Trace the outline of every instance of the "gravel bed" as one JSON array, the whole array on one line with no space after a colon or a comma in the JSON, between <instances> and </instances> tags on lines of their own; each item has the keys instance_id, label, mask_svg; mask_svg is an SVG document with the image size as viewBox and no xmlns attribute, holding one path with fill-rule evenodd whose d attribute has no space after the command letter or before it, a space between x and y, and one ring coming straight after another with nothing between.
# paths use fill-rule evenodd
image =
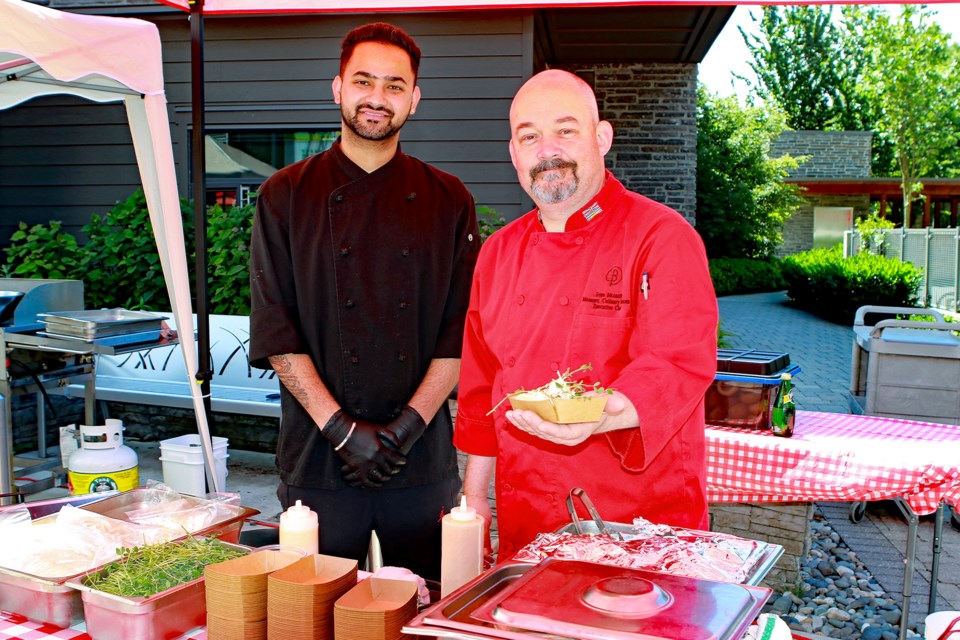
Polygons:
<instances>
[{"instance_id":1,"label":"gravel bed","mask_svg":"<svg viewBox=\"0 0 960 640\"><path fill-rule=\"evenodd\" d=\"M784 592L767 604L764 611L778 615L794 630L826 637L847 640L898 640L901 614L900 604L885 594L882 588L853 551L848 548L817 509L811 524L811 549L800 570L800 586L794 591ZM919 630L909 626L906 638L922 638L922 623Z\"/></svg>"}]
</instances>

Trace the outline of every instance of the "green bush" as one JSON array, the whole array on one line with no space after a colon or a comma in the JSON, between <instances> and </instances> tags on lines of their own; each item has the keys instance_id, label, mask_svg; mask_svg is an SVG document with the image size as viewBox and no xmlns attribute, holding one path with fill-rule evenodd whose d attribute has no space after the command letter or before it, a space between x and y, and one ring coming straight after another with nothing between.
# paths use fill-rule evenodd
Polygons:
<instances>
[{"instance_id":1,"label":"green bush","mask_svg":"<svg viewBox=\"0 0 960 640\"><path fill-rule=\"evenodd\" d=\"M40 224L30 227L24 222L20 222L18 229L11 237L11 245L6 251L8 260L2 269L4 277L61 279L73 278L74 274L82 272L83 252L73 235L61 230L63 224L59 221L51 221L49 226Z\"/></svg>"},{"instance_id":2,"label":"green bush","mask_svg":"<svg viewBox=\"0 0 960 640\"><path fill-rule=\"evenodd\" d=\"M785 283L781 275L779 262L775 260L758 260L743 258L719 258L708 261L711 276L717 296L770 291L775 291L785 288Z\"/></svg>"},{"instance_id":3,"label":"green bush","mask_svg":"<svg viewBox=\"0 0 960 640\"><path fill-rule=\"evenodd\" d=\"M12 237L10 247L6 248L7 260L3 270L6 274L19 277L78 279L84 281L85 308L119 307L160 311L170 309L169 299L144 195L140 190L102 216L96 215L82 228L89 241L81 247L72 235L61 231L61 223L55 221L28 229L24 223ZM210 313L243 315L249 313L249 245L252 226L253 206L224 209L214 205L208 212L208 260ZM192 205L181 199L181 210L188 262L195 261Z\"/></svg>"},{"instance_id":4,"label":"green bush","mask_svg":"<svg viewBox=\"0 0 960 640\"><path fill-rule=\"evenodd\" d=\"M251 204L245 207L234 207L223 210L219 205L214 205L208 212L208 271L210 275L210 312L217 314L249 315L250 311L249 263L250 257L250 244L255 206Z\"/></svg>"},{"instance_id":5,"label":"green bush","mask_svg":"<svg viewBox=\"0 0 960 640\"><path fill-rule=\"evenodd\" d=\"M849 258L843 258L840 247L826 249L818 249L789 256L783 259L781 271L786 282L788 295L799 307L835 323L852 324L857 309L862 305L916 306L922 272L911 264L869 253L861 253Z\"/></svg>"},{"instance_id":6,"label":"green bush","mask_svg":"<svg viewBox=\"0 0 960 640\"><path fill-rule=\"evenodd\" d=\"M484 241L493 233L504 226L508 221L494 209L486 205L476 205L476 211L481 238Z\"/></svg>"},{"instance_id":7,"label":"green bush","mask_svg":"<svg viewBox=\"0 0 960 640\"><path fill-rule=\"evenodd\" d=\"M81 270L72 277L84 280L85 306L89 308L121 307L131 309L164 310L170 307L163 274L144 194L140 189L126 200L119 203L104 216L95 215L83 229L88 239L82 250Z\"/></svg>"}]
</instances>

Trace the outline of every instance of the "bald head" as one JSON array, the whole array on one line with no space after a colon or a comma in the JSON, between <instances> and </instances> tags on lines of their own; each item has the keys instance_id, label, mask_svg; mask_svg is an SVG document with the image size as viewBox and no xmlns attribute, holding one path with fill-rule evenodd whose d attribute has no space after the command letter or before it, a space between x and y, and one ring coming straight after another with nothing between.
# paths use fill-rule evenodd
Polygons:
<instances>
[{"instance_id":1,"label":"bald head","mask_svg":"<svg viewBox=\"0 0 960 640\"><path fill-rule=\"evenodd\" d=\"M536 75L523 85L513 100L510 111L511 140L509 150L521 184L537 205L544 220L553 220L562 231L564 220L599 192L605 181L604 157L611 147L613 137L612 128L608 122L600 121L596 99L590 86L577 76L566 71L550 70Z\"/></svg>"},{"instance_id":2,"label":"bald head","mask_svg":"<svg viewBox=\"0 0 960 640\"><path fill-rule=\"evenodd\" d=\"M541 99L546 95L553 93L566 94L586 108L592 117L592 124L596 125L599 121L599 113L595 95L593 89L581 78L567 71L554 69L541 72L535 75L526 82L517 93L511 106L510 114L511 128L515 129L516 125L514 120L519 102L531 99Z\"/></svg>"}]
</instances>

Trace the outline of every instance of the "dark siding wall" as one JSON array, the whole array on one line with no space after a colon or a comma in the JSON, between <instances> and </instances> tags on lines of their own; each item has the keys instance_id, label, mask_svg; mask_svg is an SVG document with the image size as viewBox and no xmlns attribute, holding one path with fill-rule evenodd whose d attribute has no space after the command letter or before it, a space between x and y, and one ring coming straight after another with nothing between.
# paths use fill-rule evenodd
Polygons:
<instances>
[{"instance_id":1,"label":"dark siding wall","mask_svg":"<svg viewBox=\"0 0 960 640\"><path fill-rule=\"evenodd\" d=\"M0 245L4 245L19 223L24 222L32 225L58 219L75 235L93 213L103 213L119 200L126 198L141 184L125 113L122 104L101 104L69 96L52 96L40 98L0 112Z\"/></svg>"},{"instance_id":2,"label":"dark siding wall","mask_svg":"<svg viewBox=\"0 0 960 640\"><path fill-rule=\"evenodd\" d=\"M509 136L508 113L512 96L532 70L532 45L529 16L520 12L472 12L461 14L391 14L385 18L410 32L424 52L419 81L424 98L400 135L404 150L462 178L481 204L490 205L508 217L514 217L528 206L509 159L507 144ZM33 223L59 219L75 232L95 213L102 213L140 185L123 109L118 105L99 105L78 99L48 98L0 113L0 246L5 242L20 219ZM349 30L378 16L325 16L208 18L205 22L207 129L339 127L339 112L332 100L331 82L338 70L339 42ZM155 17L163 42L164 70L180 194L189 192L190 79L189 28L185 14Z\"/></svg>"}]
</instances>

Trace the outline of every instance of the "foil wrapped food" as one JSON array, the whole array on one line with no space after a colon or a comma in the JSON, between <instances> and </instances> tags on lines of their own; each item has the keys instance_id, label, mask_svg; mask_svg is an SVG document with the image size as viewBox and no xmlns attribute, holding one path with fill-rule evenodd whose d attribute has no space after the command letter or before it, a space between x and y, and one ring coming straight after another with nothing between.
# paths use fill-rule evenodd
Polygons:
<instances>
[{"instance_id":1,"label":"foil wrapped food","mask_svg":"<svg viewBox=\"0 0 960 640\"><path fill-rule=\"evenodd\" d=\"M563 532L541 534L514 556L514 560L536 564L548 558L586 561L600 564L662 572L669 574L725 582L744 583L763 556L764 546L759 542L721 533L675 528L656 524L640 518L633 521L633 526L618 530L623 540L604 534L579 534Z\"/></svg>"}]
</instances>

